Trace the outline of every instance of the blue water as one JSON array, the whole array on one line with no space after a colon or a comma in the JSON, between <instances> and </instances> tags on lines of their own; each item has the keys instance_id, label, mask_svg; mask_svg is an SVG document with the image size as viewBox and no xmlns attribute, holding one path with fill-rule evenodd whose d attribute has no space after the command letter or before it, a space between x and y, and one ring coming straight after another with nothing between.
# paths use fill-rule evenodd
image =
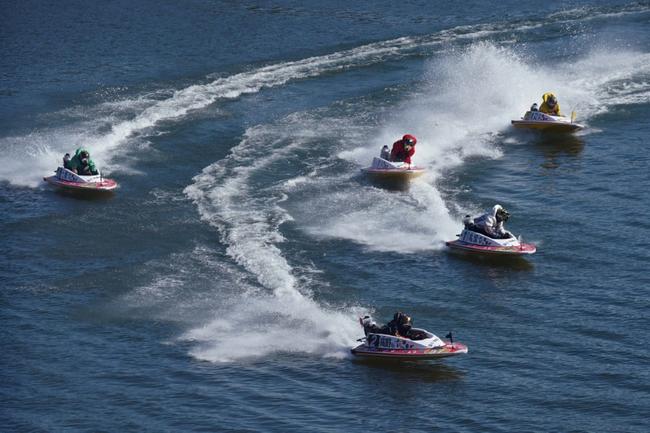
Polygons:
<instances>
[{"instance_id":1,"label":"blue water","mask_svg":"<svg viewBox=\"0 0 650 433\"><path fill-rule=\"evenodd\" d=\"M516 2L272 2L247 1L129 2L117 0L100 5L84 2L4 2L0 41L0 187L1 281L0 431L15 432L335 432L346 431L647 432L650 408L649 225L645 220L649 210L650 3L622 1ZM412 314L415 324L444 337L448 331L470 347L468 355L431 363L368 363L353 359L348 351L363 334L356 317L369 312L384 322L398 309ZM511 211L510 229L538 246L538 254L523 260L483 259L448 253L443 246L459 232L464 214L480 212L498 202ZM428 172L401 193L378 188L359 174L380 148L408 131L418 137L416 162ZM101 198L70 196L47 187L41 179L55 169L63 154L85 145L102 171L121 185L113 196ZM509 123L549 89L557 94L564 113L574 111L587 129L573 136L548 136L513 131Z\"/></svg>"}]
</instances>

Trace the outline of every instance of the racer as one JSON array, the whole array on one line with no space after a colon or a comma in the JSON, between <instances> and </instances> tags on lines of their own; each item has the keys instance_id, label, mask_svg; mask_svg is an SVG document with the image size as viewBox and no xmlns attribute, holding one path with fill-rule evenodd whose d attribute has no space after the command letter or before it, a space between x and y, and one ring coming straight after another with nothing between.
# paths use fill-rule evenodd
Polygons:
<instances>
[{"instance_id":1,"label":"racer","mask_svg":"<svg viewBox=\"0 0 650 433\"><path fill-rule=\"evenodd\" d=\"M366 316L360 320L360 322L364 328L365 336L370 333L391 335L404 337L409 339L412 326L412 321L410 317L402 312L396 312L392 320L387 324L380 327L370 316Z\"/></svg>"},{"instance_id":2,"label":"racer","mask_svg":"<svg viewBox=\"0 0 650 433\"><path fill-rule=\"evenodd\" d=\"M77 174L85 176L92 175L97 175L98 171L94 163L90 158L89 152L85 149L79 147L76 151L75 156L67 161L64 160L64 167Z\"/></svg>"},{"instance_id":3,"label":"racer","mask_svg":"<svg viewBox=\"0 0 650 433\"><path fill-rule=\"evenodd\" d=\"M415 136L408 134L406 134L399 140L394 143L393 144L390 156L390 162L403 162L410 165L411 163L411 158L415 152L415 147L417 140Z\"/></svg>"},{"instance_id":4,"label":"racer","mask_svg":"<svg viewBox=\"0 0 650 433\"><path fill-rule=\"evenodd\" d=\"M504 224L509 218L510 214L501 205L496 204L491 211L473 219L468 214L463 221L466 229L484 234L489 237L495 239L507 239L513 237L512 233L504 229Z\"/></svg>"},{"instance_id":5,"label":"racer","mask_svg":"<svg viewBox=\"0 0 650 433\"><path fill-rule=\"evenodd\" d=\"M554 94L550 92L546 92L542 97L543 101L539 107L539 111L543 113L555 116L561 116L560 111L560 107Z\"/></svg>"}]
</instances>

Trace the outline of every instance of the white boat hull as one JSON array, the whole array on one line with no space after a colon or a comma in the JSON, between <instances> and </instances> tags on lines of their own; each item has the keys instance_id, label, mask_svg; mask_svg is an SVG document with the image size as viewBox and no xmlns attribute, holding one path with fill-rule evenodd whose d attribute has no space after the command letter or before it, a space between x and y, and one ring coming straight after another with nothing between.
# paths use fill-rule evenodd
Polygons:
<instances>
[{"instance_id":1,"label":"white boat hull","mask_svg":"<svg viewBox=\"0 0 650 433\"><path fill-rule=\"evenodd\" d=\"M111 191L117 188L117 184L114 180L104 178L100 175L82 176L62 167L58 167L54 176L44 177L44 181L63 189L74 191L85 191L106 192Z\"/></svg>"},{"instance_id":2,"label":"white boat hull","mask_svg":"<svg viewBox=\"0 0 650 433\"><path fill-rule=\"evenodd\" d=\"M578 131L584 128L583 125L573 122L572 119L562 116L553 116L537 111L528 111L521 120L512 120L511 123L514 127L518 128L542 131L551 132L573 132Z\"/></svg>"},{"instance_id":3,"label":"white boat hull","mask_svg":"<svg viewBox=\"0 0 650 433\"><path fill-rule=\"evenodd\" d=\"M383 180L399 180L408 181L424 174L425 170L424 168L399 162L392 162L378 157L374 157L371 166L361 170L365 173L376 179Z\"/></svg>"},{"instance_id":4,"label":"white boat hull","mask_svg":"<svg viewBox=\"0 0 650 433\"><path fill-rule=\"evenodd\" d=\"M457 240L445 242L449 248L471 252L502 255L526 255L536 253L536 246L533 244L522 243L518 238L513 237L505 239L493 239L481 233L466 229L464 229Z\"/></svg>"}]
</instances>

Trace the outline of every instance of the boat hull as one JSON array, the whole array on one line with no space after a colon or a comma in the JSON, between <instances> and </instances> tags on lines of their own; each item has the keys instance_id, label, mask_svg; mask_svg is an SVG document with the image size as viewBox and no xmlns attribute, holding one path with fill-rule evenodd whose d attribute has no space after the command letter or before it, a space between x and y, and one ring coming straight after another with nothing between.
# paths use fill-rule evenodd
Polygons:
<instances>
[{"instance_id":1,"label":"boat hull","mask_svg":"<svg viewBox=\"0 0 650 433\"><path fill-rule=\"evenodd\" d=\"M573 121L575 117L575 113L573 113L571 119L563 116L554 116L537 111L528 111L521 120L512 120L511 124L516 128L559 133L575 132L584 128L584 126Z\"/></svg>"},{"instance_id":2,"label":"boat hull","mask_svg":"<svg viewBox=\"0 0 650 433\"><path fill-rule=\"evenodd\" d=\"M584 129L584 126L576 123L541 121L514 120L510 121L515 128L534 130L546 132L554 132L558 133L569 132L575 132Z\"/></svg>"},{"instance_id":3,"label":"boat hull","mask_svg":"<svg viewBox=\"0 0 650 433\"><path fill-rule=\"evenodd\" d=\"M111 179L104 178L100 175L86 176L80 176L62 167L58 167L54 176L44 177L44 181L61 189L69 191L103 192L109 192L117 188L117 183Z\"/></svg>"},{"instance_id":4,"label":"boat hull","mask_svg":"<svg viewBox=\"0 0 650 433\"><path fill-rule=\"evenodd\" d=\"M60 180L53 176L48 177L44 177L44 180L50 184L63 189L81 191L88 191L107 192L112 191L117 187L117 183L111 179L104 179L103 181L99 182L78 183Z\"/></svg>"},{"instance_id":5,"label":"boat hull","mask_svg":"<svg viewBox=\"0 0 650 433\"><path fill-rule=\"evenodd\" d=\"M466 354L468 351L468 347L461 343L446 343L444 346L432 348L412 348L408 349L386 348L382 348L368 347L365 343L351 349L351 353L356 356L368 358L388 359L409 360L430 360L456 356L462 354Z\"/></svg>"},{"instance_id":6,"label":"boat hull","mask_svg":"<svg viewBox=\"0 0 650 433\"><path fill-rule=\"evenodd\" d=\"M374 157L371 166L361 170L371 182L376 186L386 189L404 191L409 188L410 181L424 174L425 168L408 165L402 162L392 162L378 157Z\"/></svg>"},{"instance_id":7,"label":"boat hull","mask_svg":"<svg viewBox=\"0 0 650 433\"><path fill-rule=\"evenodd\" d=\"M466 227L458 236L458 239L451 241L447 241L446 244L449 248L459 250L475 253L498 255L526 255L536 253L536 246L532 244L527 244L522 242L511 234L507 237L503 238L493 238L479 232Z\"/></svg>"},{"instance_id":8,"label":"boat hull","mask_svg":"<svg viewBox=\"0 0 650 433\"><path fill-rule=\"evenodd\" d=\"M447 246L452 249L465 251L475 253L499 255L525 255L534 254L536 251L536 246L532 244L521 243L520 245L498 246L492 246L471 244L457 240L445 242Z\"/></svg>"},{"instance_id":9,"label":"boat hull","mask_svg":"<svg viewBox=\"0 0 650 433\"><path fill-rule=\"evenodd\" d=\"M408 181L415 178L419 177L424 174L425 170L423 168L415 167L409 169L405 168L393 169L377 169L371 168L363 169L363 172L374 179L381 180Z\"/></svg>"}]
</instances>

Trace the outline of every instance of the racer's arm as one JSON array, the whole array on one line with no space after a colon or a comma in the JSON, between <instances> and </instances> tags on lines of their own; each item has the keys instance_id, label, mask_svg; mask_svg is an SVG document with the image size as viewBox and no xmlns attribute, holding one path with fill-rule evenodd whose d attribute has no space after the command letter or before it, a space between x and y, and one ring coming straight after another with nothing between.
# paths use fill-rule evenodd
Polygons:
<instances>
[{"instance_id":1,"label":"racer's arm","mask_svg":"<svg viewBox=\"0 0 650 433\"><path fill-rule=\"evenodd\" d=\"M90 159L88 163L90 171L92 175L96 175L98 174L98 170L97 170L95 165L93 161L91 160Z\"/></svg>"},{"instance_id":2,"label":"racer's arm","mask_svg":"<svg viewBox=\"0 0 650 433\"><path fill-rule=\"evenodd\" d=\"M412 146L408 153L404 161L405 163L410 165L411 163L411 158L414 154L415 152L415 148L413 147Z\"/></svg>"}]
</instances>

